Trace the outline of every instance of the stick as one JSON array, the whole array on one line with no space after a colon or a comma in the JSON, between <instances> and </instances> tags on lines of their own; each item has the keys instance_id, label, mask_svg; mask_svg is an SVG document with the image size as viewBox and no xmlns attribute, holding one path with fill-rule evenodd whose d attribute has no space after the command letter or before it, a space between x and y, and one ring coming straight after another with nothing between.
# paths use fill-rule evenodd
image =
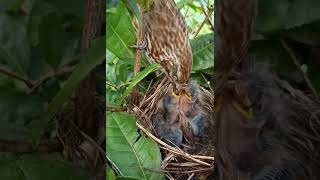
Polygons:
<instances>
[{"instance_id":1,"label":"stick","mask_svg":"<svg viewBox=\"0 0 320 180\"><path fill-rule=\"evenodd\" d=\"M137 48L135 54L135 61L133 77L135 77L138 72L140 71L141 65L141 50L138 49L140 48ZM137 46L141 44L143 44L142 43L144 39L144 30L143 26L144 18L144 14L142 10L141 12L142 22L140 26L138 35L137 40ZM135 87L134 87L131 93L131 100L133 104L137 104L137 96L138 90L137 86Z\"/></svg>"},{"instance_id":2,"label":"stick","mask_svg":"<svg viewBox=\"0 0 320 180\"><path fill-rule=\"evenodd\" d=\"M193 38L195 38L198 34L204 25L205 23L209 18L213 12L213 7L211 10L210 8L207 16L206 14L206 17L203 22L202 22L200 26L196 32Z\"/></svg>"},{"instance_id":3,"label":"stick","mask_svg":"<svg viewBox=\"0 0 320 180\"><path fill-rule=\"evenodd\" d=\"M149 132L138 123L135 124L138 126L139 130L140 129L148 136L164 147L162 147L162 148L172 152L176 154L180 155L188 159L203 165L211 167L212 165L210 164L197 159L196 159L189 154L182 151L183 150L178 151L177 149L173 148L167 144L157 138Z\"/></svg>"},{"instance_id":4,"label":"stick","mask_svg":"<svg viewBox=\"0 0 320 180\"><path fill-rule=\"evenodd\" d=\"M296 57L293 52L282 38L281 41L281 42L283 46L286 50L293 61L294 63L297 67L301 73L307 84L317 101L319 98L319 97L316 90L313 85L312 83L305 72L302 70L301 66L298 61Z\"/></svg>"},{"instance_id":5,"label":"stick","mask_svg":"<svg viewBox=\"0 0 320 180\"><path fill-rule=\"evenodd\" d=\"M2 67L0 67L0 74L3 74L14 79L24 82L28 87L32 87L34 84L33 82L25 78L21 77L13 72Z\"/></svg>"}]
</instances>

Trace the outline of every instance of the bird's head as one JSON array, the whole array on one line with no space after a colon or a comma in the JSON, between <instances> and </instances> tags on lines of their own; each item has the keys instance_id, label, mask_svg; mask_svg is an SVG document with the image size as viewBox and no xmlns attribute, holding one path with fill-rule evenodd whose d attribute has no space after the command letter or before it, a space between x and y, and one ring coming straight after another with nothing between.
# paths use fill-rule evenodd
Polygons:
<instances>
[{"instance_id":1,"label":"bird's head","mask_svg":"<svg viewBox=\"0 0 320 180\"><path fill-rule=\"evenodd\" d=\"M173 82L173 95L178 98L182 97L186 97L188 100L192 100L192 94L189 87L188 88L188 83L186 82L179 82L176 77L175 79L174 77Z\"/></svg>"},{"instance_id":2,"label":"bird's head","mask_svg":"<svg viewBox=\"0 0 320 180\"><path fill-rule=\"evenodd\" d=\"M187 50L182 53L178 53L182 56L174 60L175 63L173 63L172 70L169 74L170 74L172 80L173 90L174 94L179 97L185 97L190 100L193 98L191 96L192 94L190 90L189 85L190 76L192 68L192 54L190 46L189 48L184 48Z\"/></svg>"}]
</instances>

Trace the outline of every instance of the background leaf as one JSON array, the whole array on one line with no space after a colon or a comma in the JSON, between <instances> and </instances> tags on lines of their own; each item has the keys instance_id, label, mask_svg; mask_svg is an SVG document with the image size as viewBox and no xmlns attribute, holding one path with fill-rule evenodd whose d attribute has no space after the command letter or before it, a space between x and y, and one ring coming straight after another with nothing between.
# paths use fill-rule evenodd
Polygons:
<instances>
[{"instance_id":1,"label":"background leaf","mask_svg":"<svg viewBox=\"0 0 320 180\"><path fill-rule=\"evenodd\" d=\"M50 119L62 106L67 99L71 94L78 84L86 77L89 72L103 61L105 57L105 38L99 38L88 50L82 57L80 62L70 76L62 88L53 99L50 103L47 111L40 119L35 126L33 130L33 138L37 140L40 138Z\"/></svg>"},{"instance_id":2,"label":"background leaf","mask_svg":"<svg viewBox=\"0 0 320 180\"><path fill-rule=\"evenodd\" d=\"M106 46L108 50L121 59L132 58L134 54L132 49L129 48L129 45L134 45L136 40L135 39L135 34L130 15L124 4L120 1L117 6L116 8L112 8L107 11L107 21L106 38L107 36Z\"/></svg>"},{"instance_id":3,"label":"background leaf","mask_svg":"<svg viewBox=\"0 0 320 180\"><path fill-rule=\"evenodd\" d=\"M296 27L316 21L320 20L320 13L319 9L320 5L320 1L316 0L259 0L258 5L259 5L258 10L258 15L256 23L256 27L257 31L262 32L268 32L277 31L283 29L288 29Z\"/></svg>"},{"instance_id":4,"label":"background leaf","mask_svg":"<svg viewBox=\"0 0 320 180\"><path fill-rule=\"evenodd\" d=\"M55 68L60 64L62 56L64 46L64 30L63 30L61 18L55 13L51 13L46 16L43 19L40 25L40 30L39 28L40 33L39 37L40 41L40 49L43 54L45 59L47 63L51 65L51 67Z\"/></svg>"},{"instance_id":5,"label":"background leaf","mask_svg":"<svg viewBox=\"0 0 320 180\"><path fill-rule=\"evenodd\" d=\"M138 83L149 74L159 68L161 66L158 64L152 64L143 70L137 73L137 74L134 79L130 82L130 84L127 88L125 92L123 94L122 99L126 98L132 90L137 84Z\"/></svg>"},{"instance_id":6,"label":"background leaf","mask_svg":"<svg viewBox=\"0 0 320 180\"><path fill-rule=\"evenodd\" d=\"M121 112L117 112L115 113L107 113L107 132L106 136L108 140L106 146L106 150L107 154L120 170L124 176L129 176L134 178L138 178L146 180L159 180L164 179L164 175L146 169L160 170L160 163L161 159L159 147L153 142L149 139L143 136L141 136L137 133L137 129L134 118L127 113Z\"/></svg>"},{"instance_id":7,"label":"background leaf","mask_svg":"<svg viewBox=\"0 0 320 180\"><path fill-rule=\"evenodd\" d=\"M75 166L70 163L63 160L59 154L28 154L19 156L8 153L0 153L0 180L44 180L42 179L50 180L57 180L55 179L64 180L76 179L79 180L88 180L89 178L88 174L84 173L80 168Z\"/></svg>"},{"instance_id":8,"label":"background leaf","mask_svg":"<svg viewBox=\"0 0 320 180\"><path fill-rule=\"evenodd\" d=\"M196 39L191 40L191 44L193 56L193 66L192 70L194 71L205 70L203 69L213 68L214 64L214 50L213 33L209 33L209 34L202 35L195 38Z\"/></svg>"},{"instance_id":9,"label":"background leaf","mask_svg":"<svg viewBox=\"0 0 320 180\"><path fill-rule=\"evenodd\" d=\"M0 112L1 116L0 121L1 124L0 129L0 139L26 139L30 138L30 127L26 126L35 118L39 117L42 112L43 114L44 108L42 105L43 102L41 98L27 94L23 92L20 92L15 89L4 86L0 87Z\"/></svg>"},{"instance_id":10,"label":"background leaf","mask_svg":"<svg viewBox=\"0 0 320 180\"><path fill-rule=\"evenodd\" d=\"M4 13L0 13L0 27L0 63L5 65L9 67L14 71L21 75L27 77L27 72L30 65L29 56L30 58L30 49L28 40L27 35L27 30L23 18L10 16Z\"/></svg>"}]
</instances>

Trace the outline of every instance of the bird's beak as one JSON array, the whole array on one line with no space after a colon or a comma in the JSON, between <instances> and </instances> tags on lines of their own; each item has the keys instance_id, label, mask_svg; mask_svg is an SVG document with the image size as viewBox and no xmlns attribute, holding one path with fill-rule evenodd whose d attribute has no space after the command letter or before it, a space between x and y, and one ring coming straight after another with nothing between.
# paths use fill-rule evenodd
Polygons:
<instances>
[{"instance_id":1,"label":"bird's beak","mask_svg":"<svg viewBox=\"0 0 320 180\"><path fill-rule=\"evenodd\" d=\"M251 107L247 110L241 107L238 103L235 102L232 104L235 109L239 112L247 119L251 119L253 116L253 109Z\"/></svg>"},{"instance_id":2,"label":"bird's beak","mask_svg":"<svg viewBox=\"0 0 320 180\"><path fill-rule=\"evenodd\" d=\"M178 93L178 94L173 91L172 94L175 98L179 99L180 97L180 93Z\"/></svg>"},{"instance_id":3,"label":"bird's beak","mask_svg":"<svg viewBox=\"0 0 320 180\"><path fill-rule=\"evenodd\" d=\"M178 93L177 93L173 91L172 94L174 97L178 99L182 96L185 96L190 102L192 100L192 96L186 92L185 91L181 91Z\"/></svg>"},{"instance_id":4,"label":"bird's beak","mask_svg":"<svg viewBox=\"0 0 320 180\"><path fill-rule=\"evenodd\" d=\"M191 101L192 99L192 98L191 94L185 93L184 93L186 98Z\"/></svg>"},{"instance_id":5,"label":"bird's beak","mask_svg":"<svg viewBox=\"0 0 320 180\"><path fill-rule=\"evenodd\" d=\"M234 109L240 113L247 119L251 119L253 116L253 108L251 108L251 107L247 110L239 105L237 102L233 102L232 105ZM216 113L220 111L221 109L222 97L218 96L215 105L215 110L214 110Z\"/></svg>"}]
</instances>

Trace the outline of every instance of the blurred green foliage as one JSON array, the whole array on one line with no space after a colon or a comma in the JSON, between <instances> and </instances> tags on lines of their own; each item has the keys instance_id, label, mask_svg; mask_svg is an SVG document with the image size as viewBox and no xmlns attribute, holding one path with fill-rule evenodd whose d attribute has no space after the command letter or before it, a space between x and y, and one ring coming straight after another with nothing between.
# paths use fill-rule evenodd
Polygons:
<instances>
[{"instance_id":1,"label":"blurred green foliage","mask_svg":"<svg viewBox=\"0 0 320 180\"><path fill-rule=\"evenodd\" d=\"M80 53L80 46L82 35L84 4L85 0L72 0L68 1L56 0L2 0L0 4L0 106L1 117L0 122L0 139L13 140L35 140L55 138L55 129L54 124L48 124L49 120L56 114L69 99L72 91L79 82L97 65L101 64L105 57L105 38L95 41L89 51L85 53ZM0 179L6 180L25 179L89 179L88 175L74 165L64 161L59 154L42 158L36 153L28 155L11 155L3 152L0 156ZM99 79L98 84L104 84L105 79Z\"/></svg>"},{"instance_id":2,"label":"blurred green foliage","mask_svg":"<svg viewBox=\"0 0 320 180\"><path fill-rule=\"evenodd\" d=\"M267 57L269 61L275 68L279 75L292 83L295 87L303 90L310 91L310 89L305 87L306 85L301 73L298 68L304 67L307 75L311 80L313 85L317 88L318 92L320 92L320 75L319 71L320 67L319 62L319 56L315 51L320 51L319 47L320 43L320 10L320 1L314 0L258 0L258 15L256 25L256 37L251 44L250 52L259 56ZM295 66L294 61L280 41L284 39L289 46L301 67Z\"/></svg>"}]
</instances>

